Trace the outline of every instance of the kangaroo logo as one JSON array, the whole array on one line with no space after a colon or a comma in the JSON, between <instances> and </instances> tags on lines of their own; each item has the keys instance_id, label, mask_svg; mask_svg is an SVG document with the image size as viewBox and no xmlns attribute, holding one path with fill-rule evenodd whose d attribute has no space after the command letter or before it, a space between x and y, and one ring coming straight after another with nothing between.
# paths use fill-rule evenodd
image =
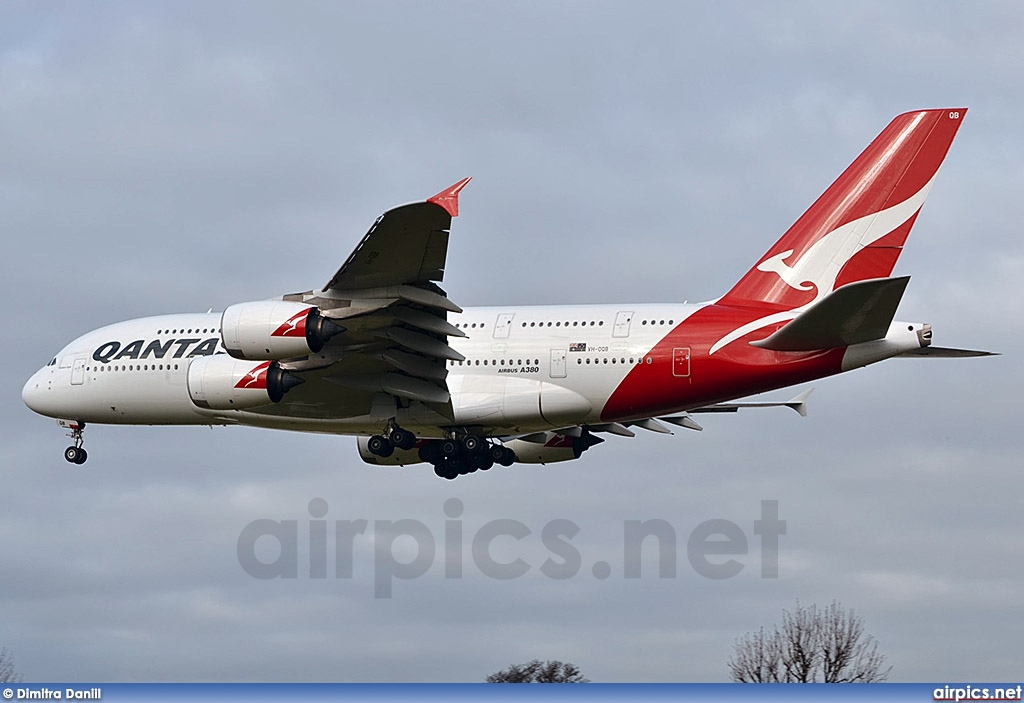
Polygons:
<instances>
[{"instance_id":1,"label":"kangaroo logo","mask_svg":"<svg viewBox=\"0 0 1024 703\"><path fill-rule=\"evenodd\" d=\"M267 361L256 366L241 378L235 386L235 388L244 389L255 388L259 389L267 387L266 380L266 373L271 363Z\"/></svg>"},{"instance_id":2,"label":"kangaroo logo","mask_svg":"<svg viewBox=\"0 0 1024 703\"><path fill-rule=\"evenodd\" d=\"M306 335L305 323L308 317L309 307L307 309L293 316L275 330L271 336L280 337L301 337Z\"/></svg>"},{"instance_id":3,"label":"kangaroo logo","mask_svg":"<svg viewBox=\"0 0 1024 703\"><path fill-rule=\"evenodd\" d=\"M894 206L862 217L835 228L816 241L792 265L786 262L794 253L792 249L770 256L756 266L757 270L777 275L789 287L799 291L809 291L816 288L815 296L810 302L787 311L774 313L743 325L724 336L711 347L709 354L713 354L729 343L763 326L793 319L811 305L833 291L838 277L843 268L858 252L883 238L905 223L918 212L925 201L934 180L934 175L918 192Z\"/></svg>"}]
</instances>

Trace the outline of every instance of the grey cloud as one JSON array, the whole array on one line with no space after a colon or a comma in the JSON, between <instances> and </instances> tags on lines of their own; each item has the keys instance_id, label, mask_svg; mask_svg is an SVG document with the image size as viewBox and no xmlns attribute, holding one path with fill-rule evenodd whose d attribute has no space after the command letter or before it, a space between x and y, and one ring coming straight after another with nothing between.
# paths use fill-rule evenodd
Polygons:
<instances>
[{"instance_id":1,"label":"grey cloud","mask_svg":"<svg viewBox=\"0 0 1024 703\"><path fill-rule=\"evenodd\" d=\"M79 680L477 680L517 660L571 659L593 680L724 680L731 642L794 603L840 599L863 615L901 680L1005 678L1014 674L1022 556L1016 401L1021 395L1019 296L1021 279L1019 84L1021 10L1014 3L869 3L840 11L812 2L752 9L748 4L552 5L400 4L366 7L328 3L107 4L101 7L8 5L0 9L0 207L3 214L6 369L0 377L4 449L0 528L0 644L14 651L25 678ZM934 323L938 345L989 347L1006 355L977 361L896 361L817 383L808 419L783 410L704 418L705 432L610 440L572 464L492 470L448 484L423 468L375 469L359 462L353 439L239 429L89 427L89 465L65 466L59 428L20 405L23 380L77 334L124 318L229 305L323 284L381 211L473 175L454 228L445 287L460 304L699 300L723 293L894 115L907 109L968 104L970 111L897 270L914 275L900 315ZM465 503L465 578L445 581L440 554L423 578L396 582L392 599L373 599L372 548L356 549L354 579L257 581L245 575L234 556L239 531L255 519L308 521L309 499L327 499L328 519L421 520L441 542L444 501L455 495ZM685 562L685 537L701 520L730 519L746 531L752 549L739 576L721 582L702 579ZM656 518L670 522L679 534L678 578L658 580L650 558L639 581L622 578L621 523ZM469 562L469 537L481 524L498 517L519 520L535 534L496 553L528 559L534 567L524 578L503 582L485 578ZM554 518L578 523L581 574L561 582L540 575L540 529ZM777 499L789 532L781 539L779 579L759 579L753 521L765 499ZM598 559L611 563L612 575L602 582L590 573Z\"/></svg>"}]
</instances>

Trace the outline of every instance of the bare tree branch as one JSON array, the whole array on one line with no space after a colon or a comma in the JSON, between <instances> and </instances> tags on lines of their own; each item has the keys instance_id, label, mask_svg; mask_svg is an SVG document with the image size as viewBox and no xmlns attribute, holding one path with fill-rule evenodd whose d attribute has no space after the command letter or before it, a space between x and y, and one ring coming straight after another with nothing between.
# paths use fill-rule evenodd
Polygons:
<instances>
[{"instance_id":1,"label":"bare tree branch","mask_svg":"<svg viewBox=\"0 0 1024 703\"><path fill-rule=\"evenodd\" d=\"M550 660L543 662L536 659L524 664L513 665L503 670L490 675L486 679L486 683L588 683L589 679L585 678L577 667L573 664L556 660Z\"/></svg>"},{"instance_id":2,"label":"bare tree branch","mask_svg":"<svg viewBox=\"0 0 1024 703\"><path fill-rule=\"evenodd\" d=\"M737 682L760 683L769 683L780 682L783 678L782 655L779 645L779 640L774 633L767 633L763 627L755 633L747 633L736 642L733 654L728 663L732 680Z\"/></svg>"},{"instance_id":3,"label":"bare tree branch","mask_svg":"<svg viewBox=\"0 0 1024 703\"><path fill-rule=\"evenodd\" d=\"M15 670L12 656L9 653L6 648L0 649L0 683L20 683L22 679L21 675Z\"/></svg>"},{"instance_id":4,"label":"bare tree branch","mask_svg":"<svg viewBox=\"0 0 1024 703\"><path fill-rule=\"evenodd\" d=\"M728 664L731 680L738 682L796 682L800 683L879 682L887 679L892 667L885 667L885 656L879 653L877 642L873 636L865 634L863 620L852 610L847 610L835 600L827 608L819 609L817 605L801 606L798 600L793 611L783 610L781 623L769 631L762 627L755 633L748 633L736 641Z\"/></svg>"}]
</instances>

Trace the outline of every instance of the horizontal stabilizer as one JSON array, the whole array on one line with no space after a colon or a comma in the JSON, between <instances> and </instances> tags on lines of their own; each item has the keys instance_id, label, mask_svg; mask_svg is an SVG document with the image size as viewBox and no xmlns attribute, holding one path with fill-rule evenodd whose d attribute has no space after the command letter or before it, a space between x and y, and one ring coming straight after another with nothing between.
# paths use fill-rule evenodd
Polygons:
<instances>
[{"instance_id":1,"label":"horizontal stabilizer","mask_svg":"<svg viewBox=\"0 0 1024 703\"><path fill-rule=\"evenodd\" d=\"M752 346L778 351L809 351L842 347L885 338L909 280L908 276L897 278L871 279L848 284L837 289L809 307L775 333L763 340L751 342Z\"/></svg>"},{"instance_id":2,"label":"horizontal stabilizer","mask_svg":"<svg viewBox=\"0 0 1024 703\"><path fill-rule=\"evenodd\" d=\"M904 353L895 358L905 357L909 358L920 357L945 358L966 358L999 355L998 353L985 351L935 347L929 346L916 349Z\"/></svg>"}]
</instances>

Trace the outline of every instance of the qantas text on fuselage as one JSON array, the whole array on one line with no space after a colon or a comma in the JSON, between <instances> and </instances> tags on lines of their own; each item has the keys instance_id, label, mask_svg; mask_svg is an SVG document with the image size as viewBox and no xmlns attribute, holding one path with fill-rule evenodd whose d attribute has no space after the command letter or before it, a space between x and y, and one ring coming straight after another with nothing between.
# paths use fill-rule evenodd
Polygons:
<instances>
[{"instance_id":1,"label":"qantas text on fuselage","mask_svg":"<svg viewBox=\"0 0 1024 703\"><path fill-rule=\"evenodd\" d=\"M724 296L704 303L461 308L441 289L452 221L467 178L427 200L395 208L381 215L327 285L274 299L231 305L221 313L168 315L118 323L78 337L28 380L22 392L26 405L69 429L73 442L64 453L69 462L84 463L83 432L86 423L236 425L355 435L361 457L372 465L430 463L445 478L515 463L546 463L575 459L609 435L634 436L636 429L667 433L674 427L700 430L695 414L787 405L803 414L808 390L784 402L743 401L746 396L807 382L897 356L936 357L978 356L986 353L933 347L931 325L894 319L909 278L891 275L966 111L960 108L916 111L897 116Z\"/></svg>"}]
</instances>

